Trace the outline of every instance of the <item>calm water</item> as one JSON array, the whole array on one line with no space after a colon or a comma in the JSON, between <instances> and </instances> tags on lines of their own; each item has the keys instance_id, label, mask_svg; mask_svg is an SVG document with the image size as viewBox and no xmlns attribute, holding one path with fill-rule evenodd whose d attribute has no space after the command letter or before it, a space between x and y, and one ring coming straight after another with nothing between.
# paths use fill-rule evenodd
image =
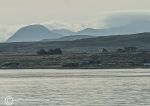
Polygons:
<instances>
[{"instance_id":1,"label":"calm water","mask_svg":"<svg viewBox=\"0 0 150 106\"><path fill-rule=\"evenodd\" d=\"M1 102L0 106L5 106L5 104L16 106L150 106L150 70L140 69L129 70L0 70L0 98Z\"/></svg>"}]
</instances>

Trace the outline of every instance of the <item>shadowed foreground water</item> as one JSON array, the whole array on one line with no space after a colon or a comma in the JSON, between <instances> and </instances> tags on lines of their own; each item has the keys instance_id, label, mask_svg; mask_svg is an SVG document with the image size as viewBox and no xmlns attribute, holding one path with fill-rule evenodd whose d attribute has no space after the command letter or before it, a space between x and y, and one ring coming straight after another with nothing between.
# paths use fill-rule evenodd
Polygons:
<instances>
[{"instance_id":1,"label":"shadowed foreground water","mask_svg":"<svg viewBox=\"0 0 150 106\"><path fill-rule=\"evenodd\" d=\"M150 70L142 69L133 69L128 70L0 70L0 97L1 102L0 106L7 104L13 104L13 106L150 106Z\"/></svg>"}]
</instances>

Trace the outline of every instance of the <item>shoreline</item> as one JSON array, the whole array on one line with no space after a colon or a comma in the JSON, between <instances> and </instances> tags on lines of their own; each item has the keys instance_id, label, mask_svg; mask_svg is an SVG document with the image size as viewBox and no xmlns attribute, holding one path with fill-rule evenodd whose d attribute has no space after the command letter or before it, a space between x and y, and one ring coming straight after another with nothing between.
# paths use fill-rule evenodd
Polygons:
<instances>
[{"instance_id":1,"label":"shoreline","mask_svg":"<svg viewBox=\"0 0 150 106\"><path fill-rule=\"evenodd\" d=\"M136 69L141 68L145 69L150 68L150 53L141 53L137 52L139 53L109 53L97 54L85 53L72 54L52 55L33 55L35 54L29 55L16 55L18 54L12 55L0 55L0 69ZM144 62L146 61L147 63Z\"/></svg>"}]
</instances>

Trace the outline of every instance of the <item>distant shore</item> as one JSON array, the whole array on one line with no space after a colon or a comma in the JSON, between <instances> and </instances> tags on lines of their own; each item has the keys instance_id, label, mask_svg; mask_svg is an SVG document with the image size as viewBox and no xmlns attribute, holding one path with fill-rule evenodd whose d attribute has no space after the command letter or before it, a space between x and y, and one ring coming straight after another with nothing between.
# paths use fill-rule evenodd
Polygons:
<instances>
[{"instance_id":1,"label":"distant shore","mask_svg":"<svg viewBox=\"0 0 150 106\"><path fill-rule=\"evenodd\" d=\"M69 53L71 54L53 55L11 55L0 55L0 69L121 69L144 68L150 68L150 63L148 59L150 59L150 53L105 53L93 54L83 53L73 54Z\"/></svg>"}]
</instances>

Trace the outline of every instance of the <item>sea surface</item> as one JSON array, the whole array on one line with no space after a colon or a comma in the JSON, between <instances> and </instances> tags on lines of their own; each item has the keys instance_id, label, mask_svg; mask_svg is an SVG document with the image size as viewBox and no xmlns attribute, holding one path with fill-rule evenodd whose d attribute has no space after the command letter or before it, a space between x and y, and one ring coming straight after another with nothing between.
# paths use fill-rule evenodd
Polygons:
<instances>
[{"instance_id":1,"label":"sea surface","mask_svg":"<svg viewBox=\"0 0 150 106\"><path fill-rule=\"evenodd\" d=\"M94 70L45 70L41 69L39 70L0 70L0 106L5 106L9 105L16 106L150 106L150 69L126 69L100 70L102 69Z\"/></svg>"}]
</instances>

